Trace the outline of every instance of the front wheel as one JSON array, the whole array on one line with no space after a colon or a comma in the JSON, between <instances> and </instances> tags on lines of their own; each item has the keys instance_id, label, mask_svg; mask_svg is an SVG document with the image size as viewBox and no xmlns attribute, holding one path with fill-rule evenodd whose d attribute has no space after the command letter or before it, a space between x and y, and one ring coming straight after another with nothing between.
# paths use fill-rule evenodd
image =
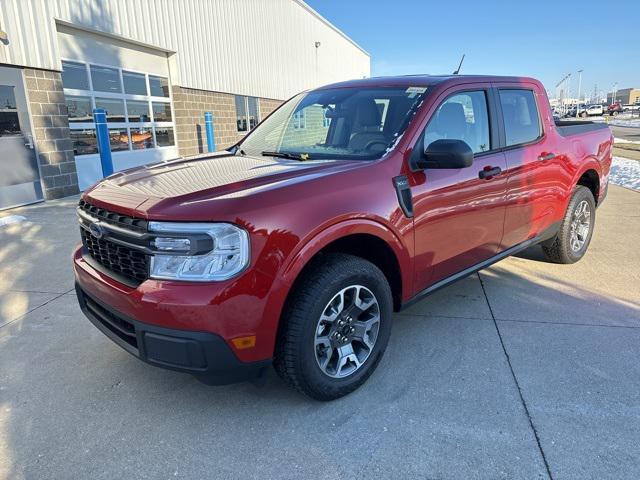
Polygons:
<instances>
[{"instance_id":1,"label":"front wheel","mask_svg":"<svg viewBox=\"0 0 640 480\"><path fill-rule=\"evenodd\" d=\"M542 249L548 259L556 263L568 264L575 263L583 257L587 250L592 237L595 221L595 201L592 193L587 187L578 185L574 191L559 230L554 237L542 243Z\"/></svg>"},{"instance_id":2,"label":"front wheel","mask_svg":"<svg viewBox=\"0 0 640 480\"><path fill-rule=\"evenodd\" d=\"M390 336L392 316L392 297L390 287L382 271L371 263L358 257L342 254L326 254L318 258L307 269L288 302L283 316L277 344L274 366L281 377L299 391L315 399L325 401L337 399L357 389L373 373L385 350Z\"/></svg>"}]
</instances>

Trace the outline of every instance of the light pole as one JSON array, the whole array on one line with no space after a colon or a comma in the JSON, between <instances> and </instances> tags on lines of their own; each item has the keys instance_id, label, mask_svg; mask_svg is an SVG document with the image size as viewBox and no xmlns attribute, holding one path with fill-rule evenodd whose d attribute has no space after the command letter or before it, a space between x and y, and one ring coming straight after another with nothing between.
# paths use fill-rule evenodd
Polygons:
<instances>
[{"instance_id":1,"label":"light pole","mask_svg":"<svg viewBox=\"0 0 640 480\"><path fill-rule=\"evenodd\" d=\"M571 99L570 91L571 73L569 73L566 78L567 86L567 91L566 91L568 103L569 101L570 103ZM565 112L568 113L570 112Z\"/></svg>"},{"instance_id":2,"label":"light pole","mask_svg":"<svg viewBox=\"0 0 640 480\"><path fill-rule=\"evenodd\" d=\"M579 76L578 94L577 99L578 97L578 102L576 108L576 119L579 115L580 96L581 90L581 79L583 70L581 69L582 70L578 70Z\"/></svg>"},{"instance_id":3,"label":"light pole","mask_svg":"<svg viewBox=\"0 0 640 480\"><path fill-rule=\"evenodd\" d=\"M564 83L570 75L571 74L568 74L560 80L556 85L557 90L559 87L559 103L560 101L559 109L563 116L567 113L566 112L564 100Z\"/></svg>"},{"instance_id":4,"label":"light pole","mask_svg":"<svg viewBox=\"0 0 640 480\"><path fill-rule=\"evenodd\" d=\"M616 103L617 89L618 82L615 82L613 85L612 98L612 104Z\"/></svg>"}]
</instances>

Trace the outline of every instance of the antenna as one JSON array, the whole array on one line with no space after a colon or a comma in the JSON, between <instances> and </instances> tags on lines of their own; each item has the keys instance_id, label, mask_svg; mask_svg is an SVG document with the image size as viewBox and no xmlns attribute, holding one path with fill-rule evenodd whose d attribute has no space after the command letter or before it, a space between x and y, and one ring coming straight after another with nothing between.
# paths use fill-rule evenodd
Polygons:
<instances>
[{"instance_id":1,"label":"antenna","mask_svg":"<svg viewBox=\"0 0 640 480\"><path fill-rule=\"evenodd\" d=\"M453 73L453 75L458 75L460 71L461 67L465 57L465 54L463 54L458 67Z\"/></svg>"}]
</instances>

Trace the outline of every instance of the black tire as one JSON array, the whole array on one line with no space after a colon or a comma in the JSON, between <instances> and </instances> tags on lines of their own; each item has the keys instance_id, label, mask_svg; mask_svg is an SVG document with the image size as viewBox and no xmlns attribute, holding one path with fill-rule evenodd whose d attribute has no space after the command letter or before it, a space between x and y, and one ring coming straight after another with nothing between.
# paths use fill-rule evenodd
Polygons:
<instances>
[{"instance_id":1,"label":"black tire","mask_svg":"<svg viewBox=\"0 0 640 480\"><path fill-rule=\"evenodd\" d=\"M559 230L554 237L542 243L543 252L550 261L562 264L571 264L576 262L582 258L586 252L590 243L593 233L595 225L595 201L592 193L587 187L578 185L574 191ZM587 202L589 209L590 223L588 232L581 247L577 250L571 247L572 222L577 209L583 201Z\"/></svg>"},{"instance_id":2,"label":"black tire","mask_svg":"<svg viewBox=\"0 0 640 480\"><path fill-rule=\"evenodd\" d=\"M337 253L321 255L306 269L287 302L283 314L276 347L274 366L279 375L288 383L300 392L316 400L330 401L351 393L364 383L376 368L387 346L391 330L393 306L392 293L386 278L380 269L370 262L355 256ZM357 370L343 378L333 378L322 371L316 359L314 341L320 317L336 294L351 285L362 285L374 294L378 303L380 320L375 343L368 356Z\"/></svg>"},{"instance_id":3,"label":"black tire","mask_svg":"<svg viewBox=\"0 0 640 480\"><path fill-rule=\"evenodd\" d=\"M579 115L583 118L586 118L588 116L587 112L583 112Z\"/></svg>"}]
</instances>

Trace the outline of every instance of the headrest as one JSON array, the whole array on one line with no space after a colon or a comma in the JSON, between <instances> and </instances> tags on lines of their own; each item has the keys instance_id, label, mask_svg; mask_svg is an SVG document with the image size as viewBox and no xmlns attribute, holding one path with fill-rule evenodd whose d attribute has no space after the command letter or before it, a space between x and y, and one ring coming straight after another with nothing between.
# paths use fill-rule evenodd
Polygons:
<instances>
[{"instance_id":1,"label":"headrest","mask_svg":"<svg viewBox=\"0 0 640 480\"><path fill-rule=\"evenodd\" d=\"M381 116L378 107L373 99L362 99L356 104L355 121L356 124L364 127L380 127L381 121Z\"/></svg>"},{"instance_id":2,"label":"headrest","mask_svg":"<svg viewBox=\"0 0 640 480\"><path fill-rule=\"evenodd\" d=\"M466 118L462 104L458 103L445 103L440 109L438 116L438 130L443 133L447 134L448 138L455 138L462 139L466 131Z\"/></svg>"}]
</instances>

